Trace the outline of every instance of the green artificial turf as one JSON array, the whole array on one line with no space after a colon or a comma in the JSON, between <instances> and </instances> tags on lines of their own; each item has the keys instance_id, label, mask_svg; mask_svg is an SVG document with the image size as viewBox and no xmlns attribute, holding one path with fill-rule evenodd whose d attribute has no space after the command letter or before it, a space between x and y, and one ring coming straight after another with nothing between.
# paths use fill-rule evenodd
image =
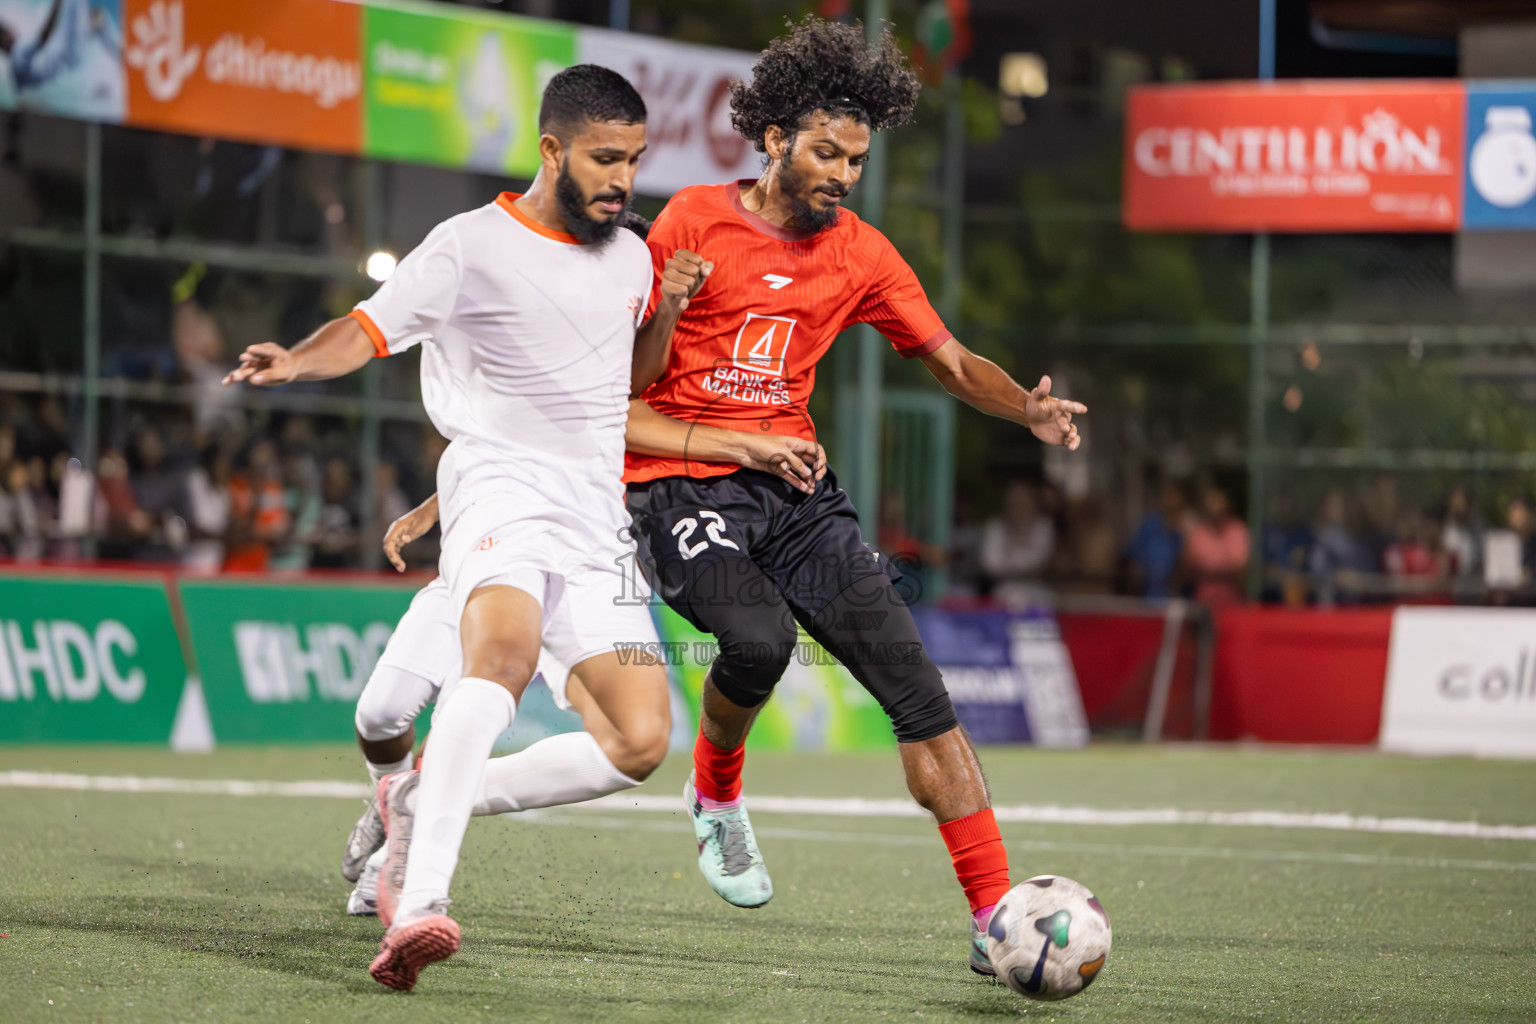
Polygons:
<instances>
[{"instance_id":1,"label":"green artificial turf","mask_svg":"<svg viewBox=\"0 0 1536 1024\"><path fill-rule=\"evenodd\" d=\"M1115 949L1094 987L1064 1004L1031 1004L965 969L966 907L934 828L921 820L754 814L778 895L765 909L746 913L723 904L696 875L692 834L681 814L566 810L472 822L453 893L466 940L457 957L428 969L412 995L383 991L364 972L380 937L378 923L342 915L347 886L336 872L342 842L361 803L337 798L169 796L0 788L0 1021L282 1020L294 1024L339 1021L980 1021L1014 1017L1068 1021L1536 1021L1536 842L1212 826L1003 825L1017 879L1045 871L1073 876L1097 892L1115 925ZM1106 746L1075 753L985 750L995 801L1096 807L1316 811L1536 825L1536 767L1510 762L1411 759L1337 752ZM0 748L0 769L255 780L362 779L355 753L341 747L227 750L201 757L128 749ZM904 793L894 756L751 755L746 776L749 795L891 797ZM680 790L688 763L674 755L645 788L665 795Z\"/></svg>"}]
</instances>

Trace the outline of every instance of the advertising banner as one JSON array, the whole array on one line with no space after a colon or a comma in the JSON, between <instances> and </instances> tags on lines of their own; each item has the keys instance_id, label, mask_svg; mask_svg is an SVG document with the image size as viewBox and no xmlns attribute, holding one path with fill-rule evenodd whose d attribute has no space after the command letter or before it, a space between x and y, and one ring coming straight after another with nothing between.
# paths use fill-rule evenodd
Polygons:
<instances>
[{"instance_id":1,"label":"advertising banner","mask_svg":"<svg viewBox=\"0 0 1536 1024\"><path fill-rule=\"evenodd\" d=\"M1467 92L1466 169L1464 228L1468 230L1497 230L1536 229L1536 103L1536 83L1470 83Z\"/></svg>"},{"instance_id":2,"label":"advertising banner","mask_svg":"<svg viewBox=\"0 0 1536 1024\"><path fill-rule=\"evenodd\" d=\"M356 701L414 591L407 587L331 583L309 580L297 585L226 580L182 581L179 587L214 734L220 744L351 740Z\"/></svg>"},{"instance_id":3,"label":"advertising banner","mask_svg":"<svg viewBox=\"0 0 1536 1024\"><path fill-rule=\"evenodd\" d=\"M1406 753L1536 757L1536 610L1471 608L1399 608L1394 611L1380 739L1382 749Z\"/></svg>"},{"instance_id":4,"label":"advertising banner","mask_svg":"<svg viewBox=\"0 0 1536 1024\"><path fill-rule=\"evenodd\" d=\"M959 613L921 607L913 612L928 652L941 669L958 717L976 743L1027 743L1043 747L1079 748L1088 742L1089 732L1073 666L1054 617L1044 611Z\"/></svg>"},{"instance_id":5,"label":"advertising banner","mask_svg":"<svg viewBox=\"0 0 1536 1024\"><path fill-rule=\"evenodd\" d=\"M286 146L348 153L357 152L360 143L362 74L359 54L361 7L355 4L312 0L264 0L260 3L230 3L223 0L124 0L125 33L123 56L127 69L129 123L139 126Z\"/></svg>"},{"instance_id":6,"label":"advertising banner","mask_svg":"<svg viewBox=\"0 0 1536 1024\"><path fill-rule=\"evenodd\" d=\"M543 89L551 75L576 62L576 29L566 24L425 3L368 6L363 12L363 42L367 84L364 117L364 153L376 158L424 163L530 178L539 168L537 116Z\"/></svg>"},{"instance_id":7,"label":"advertising banner","mask_svg":"<svg viewBox=\"0 0 1536 1024\"><path fill-rule=\"evenodd\" d=\"M729 96L732 82L749 79L756 54L682 43L627 33L584 27L579 30L576 62L600 64L623 74L641 94L648 108L647 151L641 160L635 187L638 193L666 197L690 185L756 178L761 172L761 155L731 126Z\"/></svg>"},{"instance_id":8,"label":"advertising banner","mask_svg":"<svg viewBox=\"0 0 1536 1024\"><path fill-rule=\"evenodd\" d=\"M0 742L94 742L167 744L187 674L163 581L159 579L75 578L53 575L0 577Z\"/></svg>"},{"instance_id":9,"label":"advertising banner","mask_svg":"<svg viewBox=\"0 0 1536 1024\"><path fill-rule=\"evenodd\" d=\"M122 57L123 19L121 0L0 0L0 91L0 109L35 110L68 117L114 123L123 120L126 110L126 84Z\"/></svg>"},{"instance_id":10,"label":"advertising banner","mask_svg":"<svg viewBox=\"0 0 1536 1024\"><path fill-rule=\"evenodd\" d=\"M1466 95L1460 82L1386 82L1314 81L1140 87L1132 90L1128 106L1124 179L1124 221L1131 229L1193 231L1452 231L1459 225Z\"/></svg>"},{"instance_id":11,"label":"advertising banner","mask_svg":"<svg viewBox=\"0 0 1536 1024\"><path fill-rule=\"evenodd\" d=\"M802 633L788 669L757 718L746 743L750 750L823 750L840 752L894 748L895 738L883 709L854 678L823 649ZM698 631L668 607L658 604L651 609L660 638L659 650L651 651L665 662L676 692L681 694L693 724L697 724L703 681L717 650L715 637Z\"/></svg>"}]
</instances>

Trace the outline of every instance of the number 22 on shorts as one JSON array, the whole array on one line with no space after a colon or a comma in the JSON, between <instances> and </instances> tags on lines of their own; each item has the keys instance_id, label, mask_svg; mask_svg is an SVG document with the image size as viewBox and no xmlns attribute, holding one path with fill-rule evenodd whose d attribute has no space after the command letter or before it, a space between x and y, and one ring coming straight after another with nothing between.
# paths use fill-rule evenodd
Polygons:
<instances>
[{"instance_id":1,"label":"number 22 on shorts","mask_svg":"<svg viewBox=\"0 0 1536 1024\"><path fill-rule=\"evenodd\" d=\"M711 543L734 550L740 550L739 545L724 536L725 522L720 514L712 510L699 510L698 519L690 516L679 519L670 532L679 538L678 543L679 551L684 560L689 560L706 550ZM698 528L700 519L705 520L704 529L706 539L701 540L696 544L689 544L690 539Z\"/></svg>"}]
</instances>

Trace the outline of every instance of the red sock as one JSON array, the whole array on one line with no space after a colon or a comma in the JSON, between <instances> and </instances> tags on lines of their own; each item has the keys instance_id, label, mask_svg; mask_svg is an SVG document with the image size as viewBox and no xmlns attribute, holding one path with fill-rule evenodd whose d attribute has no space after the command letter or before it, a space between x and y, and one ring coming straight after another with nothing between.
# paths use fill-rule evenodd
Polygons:
<instances>
[{"instance_id":1,"label":"red sock","mask_svg":"<svg viewBox=\"0 0 1536 1024\"><path fill-rule=\"evenodd\" d=\"M741 796L741 774L745 752L744 743L733 750L723 750L707 739L701 730L694 749L695 787L700 795L719 802L733 802Z\"/></svg>"},{"instance_id":2,"label":"red sock","mask_svg":"<svg viewBox=\"0 0 1536 1024\"><path fill-rule=\"evenodd\" d=\"M1010 889L1008 861L993 811L989 808L974 814L939 825L939 831L951 855L956 875L965 891L973 913L997 903Z\"/></svg>"}]
</instances>

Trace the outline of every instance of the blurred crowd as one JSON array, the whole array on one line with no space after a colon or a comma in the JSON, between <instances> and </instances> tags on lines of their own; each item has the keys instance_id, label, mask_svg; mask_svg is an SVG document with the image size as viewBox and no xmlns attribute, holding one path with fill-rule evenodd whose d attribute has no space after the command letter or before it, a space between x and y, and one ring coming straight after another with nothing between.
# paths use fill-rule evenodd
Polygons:
<instances>
[{"instance_id":1,"label":"blurred crowd","mask_svg":"<svg viewBox=\"0 0 1536 1024\"><path fill-rule=\"evenodd\" d=\"M986 601L1014 607L1049 603L1056 594L1123 594L1155 599L1183 596L1211 605L1245 600L1252 537L1229 492L1215 483L1194 488L1170 480L1157 489L1155 502L1127 537L1117 530L1108 502L1099 496L1070 502L1050 483L1016 479L1006 485L998 514L978 522L961 512L948 558L950 602ZM1403 507L1394 478L1383 474L1355 494L1338 488L1324 493L1312 516L1302 516L1288 494L1272 500L1261 541L1263 599L1295 606L1451 599L1499 604L1529 603L1536 566L1536 518L1531 500L1519 496L1505 500L1496 521L1484 521L1464 487L1455 487L1433 508Z\"/></svg>"},{"instance_id":2,"label":"blurred crowd","mask_svg":"<svg viewBox=\"0 0 1536 1024\"><path fill-rule=\"evenodd\" d=\"M357 424L338 417L250 412L200 401L189 406L108 402L96 473L87 472L69 443L78 433L68 399L0 394L0 556L20 561L130 561L166 565L197 573L378 567L377 542L386 526L432 492L444 442L426 425L395 422L384 426L371 489L362 485ZM1016 479L1003 485L996 515L973 517L971 495L957 494L958 520L947 552L902 529L905 505L896 494L883 503L879 542L885 550L946 568L946 588L937 598L954 603L988 602L1017 607L1049 603L1060 594L1122 594L1156 599L1181 596L1212 604L1245 600L1252 537L1230 491L1216 484L1163 483L1135 528L1126 530L1124 512L1101 495L1069 500L1050 482ZM1455 487L1432 509L1401 502L1395 478L1383 474L1356 491L1327 490L1307 517L1287 493L1271 501L1261 546L1264 599L1294 605L1442 599L1528 604L1536 565L1536 511L1526 497L1510 498L1486 521L1465 487ZM437 559L435 535L406 549L408 562L426 569Z\"/></svg>"},{"instance_id":3,"label":"blurred crowd","mask_svg":"<svg viewBox=\"0 0 1536 1024\"><path fill-rule=\"evenodd\" d=\"M432 490L441 442L431 430L401 431L386 437L374 477L373 502L366 503L356 458L357 436L345 423L302 415L273 415L259 426L243 427L231 419L200 430L187 409L127 409L121 417L123 444L102 447L94 475L86 471L68 443L74 432L65 403L50 397L31 402L0 395L0 554L19 561L131 561L175 566L190 572L285 571L366 566L382 528ZM410 556L422 564L434 561L437 553L427 544L414 547Z\"/></svg>"}]
</instances>

